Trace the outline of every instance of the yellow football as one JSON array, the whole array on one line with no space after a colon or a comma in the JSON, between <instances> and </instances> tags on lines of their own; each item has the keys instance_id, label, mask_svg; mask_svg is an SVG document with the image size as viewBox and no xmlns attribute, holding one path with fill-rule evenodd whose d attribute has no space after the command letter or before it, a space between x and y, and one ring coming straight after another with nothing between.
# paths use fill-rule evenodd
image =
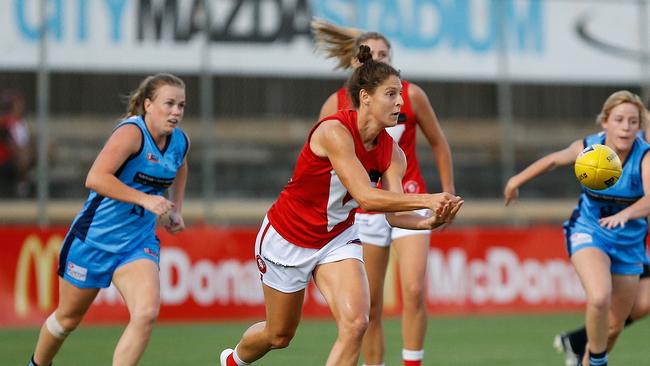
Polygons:
<instances>
[{"instance_id":1,"label":"yellow football","mask_svg":"<svg viewBox=\"0 0 650 366\"><path fill-rule=\"evenodd\" d=\"M581 184L586 187L595 190L602 190L613 186L618 180L622 173L622 164L617 154L610 148L601 144L593 144L583 150L576 159L574 167L576 177Z\"/></svg>"}]
</instances>

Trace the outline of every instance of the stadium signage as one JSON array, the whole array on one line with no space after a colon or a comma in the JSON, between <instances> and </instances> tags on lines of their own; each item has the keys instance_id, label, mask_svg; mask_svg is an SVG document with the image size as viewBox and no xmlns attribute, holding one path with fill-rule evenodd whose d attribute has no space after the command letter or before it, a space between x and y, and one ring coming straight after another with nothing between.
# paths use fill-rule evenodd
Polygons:
<instances>
[{"instance_id":1,"label":"stadium signage","mask_svg":"<svg viewBox=\"0 0 650 366\"><path fill-rule=\"evenodd\" d=\"M309 33L309 21L313 15L346 26L379 31L388 36L395 48L394 62L408 77L458 79L495 79L505 70L500 61L500 29L504 29L508 71L511 78L549 82L591 82L614 81L638 82L641 68L638 57L628 57L630 53L614 52L601 44L614 45L623 51L639 49L638 41L632 35L638 34L635 21L618 22L616 27L610 26L609 19L638 20L638 4L634 2L618 2L559 0L427 0L409 1L387 0L230 0L214 1L192 0L49 0L46 25L49 43L47 58L50 69L119 72L151 72L157 70L197 73L205 66L217 73L296 75L340 77L344 74L331 72L334 63L314 55ZM38 0L12 0L0 2L0 66L4 69L33 69L38 66L39 34Z\"/></svg>"},{"instance_id":2,"label":"stadium signage","mask_svg":"<svg viewBox=\"0 0 650 366\"><path fill-rule=\"evenodd\" d=\"M29 313L30 306L29 291L32 278L36 285L36 301L38 309L42 312L53 310L54 296L53 288L55 290L57 281L56 268L56 264L62 241L61 237L57 235L50 236L44 244L36 235L30 235L25 240L17 260L15 277L14 308L18 317L26 317ZM34 277L29 275L35 273Z\"/></svg>"},{"instance_id":3,"label":"stadium signage","mask_svg":"<svg viewBox=\"0 0 650 366\"><path fill-rule=\"evenodd\" d=\"M499 304L509 304L519 299L529 304L552 303L584 303L585 296L571 263L561 259L540 260L535 258L521 259L515 250L505 247L494 247L487 250L485 258L468 259L468 254L463 248L454 248L445 255L442 251L432 247L429 256L430 269L428 273L428 300L433 303L448 303L482 305L490 303Z\"/></svg>"},{"instance_id":4,"label":"stadium signage","mask_svg":"<svg viewBox=\"0 0 650 366\"><path fill-rule=\"evenodd\" d=\"M566 257L562 229L555 227L532 227L524 229L463 227L433 233L429 253L429 268L426 295L428 311L433 314L452 314L555 311L580 310L584 305L584 295L575 273ZM157 231L161 244L160 268L161 290L160 321L195 321L258 318L265 313L258 268L252 252L258 228L228 228L196 226L173 236L162 229ZM57 299L56 287L57 281L56 262L66 228L0 227L0 234L3 238L3 254L0 258L0 316L1 326L39 325L55 307ZM101 290L85 319L85 324L128 321L128 314L118 291L113 286ZM402 309L396 265L391 263L387 277L385 300L387 313L395 315ZM320 292L311 284L305 293L304 317L329 317L330 313Z\"/></svg>"}]
</instances>

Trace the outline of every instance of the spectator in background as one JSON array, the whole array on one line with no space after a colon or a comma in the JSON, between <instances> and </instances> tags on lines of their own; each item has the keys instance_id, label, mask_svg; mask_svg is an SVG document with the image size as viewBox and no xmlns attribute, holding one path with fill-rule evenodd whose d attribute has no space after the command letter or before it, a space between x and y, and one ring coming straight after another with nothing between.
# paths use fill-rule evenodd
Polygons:
<instances>
[{"instance_id":1,"label":"spectator in background","mask_svg":"<svg viewBox=\"0 0 650 366\"><path fill-rule=\"evenodd\" d=\"M14 90L6 90L0 93L0 178L4 187L2 195L8 196L27 197L30 192L30 174L34 161L34 151L29 129L24 116L25 103L22 94Z\"/></svg>"},{"instance_id":2,"label":"spectator in background","mask_svg":"<svg viewBox=\"0 0 650 366\"><path fill-rule=\"evenodd\" d=\"M567 251L587 296L587 302L585 311L587 343L582 360L577 360L578 365L604 366L608 364L608 355L632 311L639 285L639 276L643 271L643 265L647 260L645 245L648 229L647 217L650 213L650 152L650 146L637 135L646 125L646 111L639 97L628 91L618 91L609 96L596 120L603 131L575 141L566 148L546 155L509 179L504 190L505 205L518 199L518 188L536 177L557 167L572 164L583 149L595 143L606 145L616 152L623 163L623 172L617 184L604 190L596 191L583 187L579 202L571 217L564 225Z\"/></svg>"},{"instance_id":3,"label":"spectator in background","mask_svg":"<svg viewBox=\"0 0 650 366\"><path fill-rule=\"evenodd\" d=\"M425 298L425 280L430 242L430 230L410 230L390 226L383 213L359 211L356 215L360 238L363 243L363 255L370 288L371 302L369 325L363 341L364 365L382 365L384 361L384 338L382 317L384 284L391 247L398 263L400 286L402 293L402 358L405 366L418 366L422 364L427 323L427 314ZM403 103L397 125L385 129L405 153L407 167L402 181L403 191L407 193L425 193L427 189L416 157L416 135L418 127L427 140L436 163L443 192L455 194L452 159L449 145L427 96L418 85L401 79ZM338 59L338 68L354 69L360 65L355 56L361 45L370 47L373 59L382 62L391 63L392 49L388 40L382 34L341 27L321 20L314 20L311 26L318 49L324 52L326 57ZM320 119L339 110L352 108L347 90L343 87L331 95L322 106ZM418 215L428 215L427 210L417 210Z\"/></svg>"}]
</instances>

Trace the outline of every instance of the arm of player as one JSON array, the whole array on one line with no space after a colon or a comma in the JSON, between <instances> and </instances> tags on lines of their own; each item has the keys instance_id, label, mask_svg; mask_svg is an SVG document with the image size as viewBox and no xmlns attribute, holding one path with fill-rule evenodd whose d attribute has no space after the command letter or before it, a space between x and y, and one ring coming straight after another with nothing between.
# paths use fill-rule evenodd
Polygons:
<instances>
[{"instance_id":1,"label":"arm of player","mask_svg":"<svg viewBox=\"0 0 650 366\"><path fill-rule=\"evenodd\" d=\"M372 187L370 180L363 166L356 156L354 149L354 141L349 131L338 120L329 120L320 124L313 133L310 143L311 150L318 156L328 158L341 182L363 210L370 211L392 212L399 211L410 211L423 208L428 208L435 212L443 208L448 201L459 202L460 198L447 193L442 193L433 195L427 194L402 194Z\"/></svg>"},{"instance_id":2,"label":"arm of player","mask_svg":"<svg viewBox=\"0 0 650 366\"><path fill-rule=\"evenodd\" d=\"M411 211L401 212L387 212L385 215L390 226L416 230L431 229L451 222L464 202L461 200L455 202L450 200L438 210L434 212L430 217L424 217ZM388 191L399 193L403 193L402 184L402 180L406 167L406 160L403 152L398 145L394 143L391 163L389 167L382 176L382 188Z\"/></svg>"},{"instance_id":3,"label":"arm of player","mask_svg":"<svg viewBox=\"0 0 650 366\"><path fill-rule=\"evenodd\" d=\"M185 195L185 191L188 174L187 154L189 153L189 145L188 147L188 152L177 172L174 182L169 190L169 197L173 204L173 208L169 212L169 220L164 223L164 228L169 232L173 234L184 230L185 226L184 220L182 216L182 208ZM189 138L187 138L188 144L189 144Z\"/></svg>"},{"instance_id":4,"label":"arm of player","mask_svg":"<svg viewBox=\"0 0 650 366\"><path fill-rule=\"evenodd\" d=\"M518 188L527 182L542 174L561 166L572 164L583 149L583 144L582 140L576 140L566 148L549 154L536 161L520 172L509 179L504 189L504 198L506 207L510 202L518 200Z\"/></svg>"},{"instance_id":5,"label":"arm of player","mask_svg":"<svg viewBox=\"0 0 650 366\"><path fill-rule=\"evenodd\" d=\"M628 207L612 216L604 217L599 220L600 225L609 229L619 227L617 226L624 227L629 220L647 217L650 213L650 154L646 154L641 163L641 173L643 182L644 196Z\"/></svg>"},{"instance_id":6,"label":"arm of player","mask_svg":"<svg viewBox=\"0 0 650 366\"><path fill-rule=\"evenodd\" d=\"M161 215L169 210L173 204L164 197L155 195L150 195L130 187L121 182L115 175L120 166L133 154L137 153L140 148L141 140L141 131L136 125L128 124L116 129L110 137L91 167L87 176L85 185L87 189L92 189L100 195L124 202L133 203L141 206L157 215Z\"/></svg>"},{"instance_id":7,"label":"arm of player","mask_svg":"<svg viewBox=\"0 0 650 366\"><path fill-rule=\"evenodd\" d=\"M324 103L321 108L319 116L319 121L324 118L328 116L330 116L336 114L338 105L338 97L336 92L332 94L331 94Z\"/></svg>"},{"instance_id":8,"label":"arm of player","mask_svg":"<svg viewBox=\"0 0 650 366\"><path fill-rule=\"evenodd\" d=\"M441 128L437 117L424 91L418 86L411 83L408 92L412 107L417 119L418 124L431 147L434 159L435 160L443 191L455 194L455 188L453 171L452 156L448 142Z\"/></svg>"}]
</instances>

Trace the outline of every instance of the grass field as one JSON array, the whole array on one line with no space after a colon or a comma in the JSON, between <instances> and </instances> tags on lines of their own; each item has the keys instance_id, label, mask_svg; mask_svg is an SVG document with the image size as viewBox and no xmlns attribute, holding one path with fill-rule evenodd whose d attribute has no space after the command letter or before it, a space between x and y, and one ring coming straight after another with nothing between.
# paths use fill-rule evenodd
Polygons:
<instances>
[{"instance_id":1,"label":"grass field","mask_svg":"<svg viewBox=\"0 0 650 366\"><path fill-rule=\"evenodd\" d=\"M553 335L559 330L575 326L583 320L580 314L566 315L547 315L464 317L434 317L430 319L425 349L426 353L425 365L456 366L479 365L483 366L536 365L543 366L564 365L563 360L551 347ZM234 345L242 333L252 322L189 324L159 324L155 329L149 346L140 365L218 365L218 355L222 349ZM272 351L256 365L323 365L335 336L334 322L325 321L303 321L294 340L288 349ZM109 365L114 345L121 331L121 327L82 327L72 334L57 357L55 365ZM630 327L623 333L616 349L610 357L610 365L644 365L649 363L648 344L650 337L650 321L646 320ZM38 330L32 329L0 329L0 365L25 365L32 350ZM386 366L400 365L400 324L398 319L386 321L386 335L387 343Z\"/></svg>"}]
</instances>

